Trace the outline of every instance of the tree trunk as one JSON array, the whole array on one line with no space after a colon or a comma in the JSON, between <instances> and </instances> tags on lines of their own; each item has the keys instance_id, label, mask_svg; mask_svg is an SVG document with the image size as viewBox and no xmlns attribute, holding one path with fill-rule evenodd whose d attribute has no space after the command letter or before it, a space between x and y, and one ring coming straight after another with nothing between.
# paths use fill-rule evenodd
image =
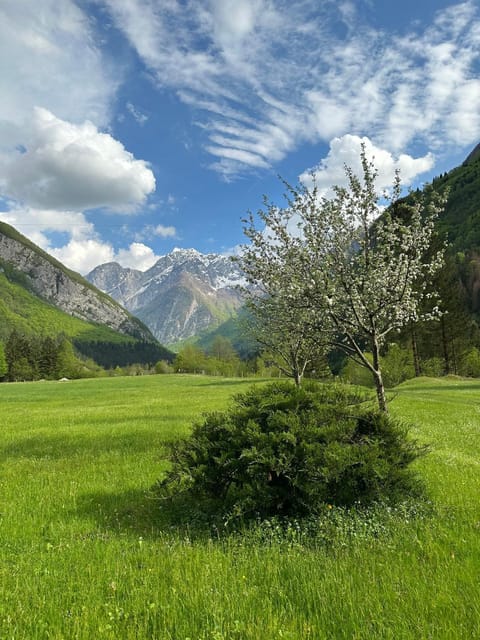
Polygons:
<instances>
[{"instance_id":1,"label":"tree trunk","mask_svg":"<svg viewBox=\"0 0 480 640\"><path fill-rule=\"evenodd\" d=\"M458 375L458 367L456 350L455 345L455 341L456 340L452 339L452 359L453 371L454 375Z\"/></svg>"},{"instance_id":2,"label":"tree trunk","mask_svg":"<svg viewBox=\"0 0 480 640\"><path fill-rule=\"evenodd\" d=\"M301 372L297 369L294 369L293 373L293 377L295 382L296 387L300 387L301 386L302 378L303 377Z\"/></svg>"},{"instance_id":3,"label":"tree trunk","mask_svg":"<svg viewBox=\"0 0 480 640\"><path fill-rule=\"evenodd\" d=\"M380 356L378 343L375 337L372 342L372 346L373 364L374 370L373 375L375 383L377 398L380 411L388 413L388 409L384 386L383 379L380 366Z\"/></svg>"},{"instance_id":4,"label":"tree trunk","mask_svg":"<svg viewBox=\"0 0 480 640\"><path fill-rule=\"evenodd\" d=\"M388 413L388 409L383 380L382 375L380 370L374 372L374 377L376 389L377 399L380 411Z\"/></svg>"},{"instance_id":5,"label":"tree trunk","mask_svg":"<svg viewBox=\"0 0 480 640\"><path fill-rule=\"evenodd\" d=\"M448 343L446 330L444 316L441 316L440 320L441 328L442 347L443 351L444 359L444 369L445 375L450 375L450 364L448 348Z\"/></svg>"},{"instance_id":6,"label":"tree trunk","mask_svg":"<svg viewBox=\"0 0 480 640\"><path fill-rule=\"evenodd\" d=\"M411 329L411 340L412 348L413 360L415 375L417 377L421 376L421 369L419 357L418 350L417 338L414 324L412 322Z\"/></svg>"}]
</instances>

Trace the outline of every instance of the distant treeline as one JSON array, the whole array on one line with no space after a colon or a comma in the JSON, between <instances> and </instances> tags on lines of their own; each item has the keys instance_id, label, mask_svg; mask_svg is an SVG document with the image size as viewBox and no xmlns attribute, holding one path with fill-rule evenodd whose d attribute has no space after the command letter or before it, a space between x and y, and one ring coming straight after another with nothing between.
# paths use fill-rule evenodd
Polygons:
<instances>
[{"instance_id":1,"label":"distant treeline","mask_svg":"<svg viewBox=\"0 0 480 640\"><path fill-rule=\"evenodd\" d=\"M4 346L0 344L0 376L9 381L19 381L45 379L82 377L99 367L93 362L85 362L79 359L75 353L72 343L64 336L51 337L51 336L38 337L28 336L13 329Z\"/></svg>"},{"instance_id":2,"label":"distant treeline","mask_svg":"<svg viewBox=\"0 0 480 640\"><path fill-rule=\"evenodd\" d=\"M63 334L56 336L33 336L24 334L14 329L7 338L4 344L0 341L0 380L17 381L48 379L94 377L107 374L103 369L117 370L121 367L136 366L135 373L153 370L154 365L160 360L168 363L172 361L174 354L157 344L145 342L129 342L119 343L95 341L83 342L79 340L72 341Z\"/></svg>"},{"instance_id":3,"label":"distant treeline","mask_svg":"<svg viewBox=\"0 0 480 640\"><path fill-rule=\"evenodd\" d=\"M83 341L79 339L74 339L73 344L80 354L87 358L91 358L99 365L107 369L118 367L123 367L135 364L153 365L160 360L171 362L176 355L167 349L159 344L150 342L132 342L116 343L104 341Z\"/></svg>"}]
</instances>

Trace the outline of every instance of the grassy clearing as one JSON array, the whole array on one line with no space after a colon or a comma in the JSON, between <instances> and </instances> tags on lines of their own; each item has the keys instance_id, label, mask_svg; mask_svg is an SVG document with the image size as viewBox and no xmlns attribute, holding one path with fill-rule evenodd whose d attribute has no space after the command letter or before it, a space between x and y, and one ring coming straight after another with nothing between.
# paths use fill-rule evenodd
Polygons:
<instances>
[{"instance_id":1,"label":"grassy clearing","mask_svg":"<svg viewBox=\"0 0 480 640\"><path fill-rule=\"evenodd\" d=\"M414 381L400 386L391 411L418 425L413 435L431 445L431 453L416 463L436 507L433 514L398 521L396 530L364 535L358 527L331 545L303 545L300 539L270 536L266 543L252 537L201 538L171 529L155 510L147 490L162 472L164 443L187 432L193 419L204 411L224 408L231 394L244 389L248 381L182 376L146 377L0 385L0 638L13 640L118 638L187 640L373 638L480 638L480 382L461 382L455 379Z\"/></svg>"}]
</instances>

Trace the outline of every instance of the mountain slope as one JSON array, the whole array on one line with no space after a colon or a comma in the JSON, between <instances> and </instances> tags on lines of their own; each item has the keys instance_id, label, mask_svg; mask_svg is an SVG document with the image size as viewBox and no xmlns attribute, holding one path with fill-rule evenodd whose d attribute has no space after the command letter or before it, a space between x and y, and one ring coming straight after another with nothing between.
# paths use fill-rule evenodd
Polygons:
<instances>
[{"instance_id":1,"label":"mountain slope","mask_svg":"<svg viewBox=\"0 0 480 640\"><path fill-rule=\"evenodd\" d=\"M70 270L31 242L9 225L0 222L0 261L11 266L16 270L24 274L24 284L31 292L70 315L87 321L105 325L116 331L142 340L152 340L152 336L146 327L112 299L107 296L78 274Z\"/></svg>"},{"instance_id":2,"label":"mountain slope","mask_svg":"<svg viewBox=\"0 0 480 640\"><path fill-rule=\"evenodd\" d=\"M171 359L173 354L160 345L145 326L117 303L74 272L70 271L59 262L37 247L8 225L0 222L0 340L5 342L12 330L31 336L57 336L61 334L71 339L80 352L92 358L104 366L112 366L142 362L155 362L160 359Z\"/></svg>"},{"instance_id":3,"label":"mountain slope","mask_svg":"<svg viewBox=\"0 0 480 640\"><path fill-rule=\"evenodd\" d=\"M215 254L202 254L192 249L186 250L177 249L162 257L148 270L144 272L122 267L116 263L108 263L97 267L86 276L88 280L114 298L142 320L150 329L157 339L164 343L173 343L199 334L206 330L218 325L233 315L242 303L241 297L235 286L244 281L238 267L227 257Z\"/></svg>"},{"instance_id":4,"label":"mountain slope","mask_svg":"<svg viewBox=\"0 0 480 640\"><path fill-rule=\"evenodd\" d=\"M433 180L433 185L436 190L441 191L449 189L448 200L444 211L441 215L438 226L441 233L445 234L453 251L465 251L480 248L480 144L469 155L463 164L457 167Z\"/></svg>"}]
</instances>

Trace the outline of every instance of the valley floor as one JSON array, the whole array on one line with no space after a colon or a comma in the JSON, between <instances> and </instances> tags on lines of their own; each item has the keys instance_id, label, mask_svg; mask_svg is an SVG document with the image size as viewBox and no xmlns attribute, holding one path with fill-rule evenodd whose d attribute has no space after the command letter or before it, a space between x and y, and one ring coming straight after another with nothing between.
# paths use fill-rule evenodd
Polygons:
<instances>
[{"instance_id":1,"label":"valley floor","mask_svg":"<svg viewBox=\"0 0 480 640\"><path fill-rule=\"evenodd\" d=\"M329 544L307 544L293 530L288 538L271 531L267 538L217 535L201 536L171 527L148 490L163 472L166 444L187 431L202 412L226 407L229 397L255 381L168 375L0 385L0 638L7 640L88 639L250 640L347 638L366 639L472 639L480 636L480 381L418 379L397 387L390 411L415 425L412 435L430 446L430 453L416 463L433 505L432 509L402 518L395 528L356 527L339 535Z\"/></svg>"}]
</instances>

